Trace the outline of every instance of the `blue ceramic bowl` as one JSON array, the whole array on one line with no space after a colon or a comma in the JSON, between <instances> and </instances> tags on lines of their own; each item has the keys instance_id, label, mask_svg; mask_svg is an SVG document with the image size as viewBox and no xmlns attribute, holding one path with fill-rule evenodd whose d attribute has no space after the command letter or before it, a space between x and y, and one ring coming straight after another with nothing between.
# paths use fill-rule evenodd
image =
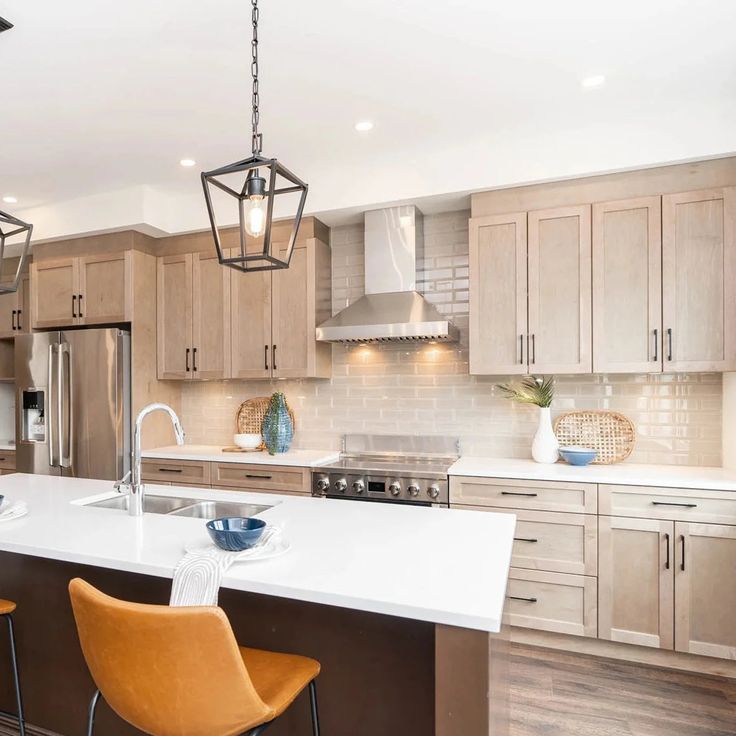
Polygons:
<instances>
[{"instance_id":1,"label":"blue ceramic bowl","mask_svg":"<svg viewBox=\"0 0 736 736\"><path fill-rule=\"evenodd\" d=\"M571 465L582 466L590 464L597 456L597 451L589 448L571 447L561 447L559 450L560 454L565 461Z\"/></svg>"},{"instance_id":2,"label":"blue ceramic bowl","mask_svg":"<svg viewBox=\"0 0 736 736\"><path fill-rule=\"evenodd\" d=\"M206 526L209 534L216 546L224 550L236 552L245 550L255 545L259 540L265 530L266 522L260 519L249 517L229 517L211 520L207 522Z\"/></svg>"}]
</instances>

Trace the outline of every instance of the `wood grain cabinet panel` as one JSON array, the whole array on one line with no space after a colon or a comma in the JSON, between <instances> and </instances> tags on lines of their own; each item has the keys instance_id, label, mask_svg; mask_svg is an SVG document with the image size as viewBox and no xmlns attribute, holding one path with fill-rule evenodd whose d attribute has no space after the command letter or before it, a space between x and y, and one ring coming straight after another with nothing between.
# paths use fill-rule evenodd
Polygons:
<instances>
[{"instance_id":1,"label":"wood grain cabinet panel","mask_svg":"<svg viewBox=\"0 0 736 736\"><path fill-rule=\"evenodd\" d=\"M676 550L675 559L675 649L680 652L731 659L736 659L736 627L734 620L736 601L736 527L710 524L675 523Z\"/></svg>"},{"instance_id":2,"label":"wood grain cabinet panel","mask_svg":"<svg viewBox=\"0 0 736 736\"><path fill-rule=\"evenodd\" d=\"M231 302L230 298L231 278L230 269L221 266L216 255L199 253L193 255L192 262L193 271L192 280L192 337L191 374L194 379L223 379L230 377L231 359Z\"/></svg>"},{"instance_id":3,"label":"wood grain cabinet panel","mask_svg":"<svg viewBox=\"0 0 736 736\"><path fill-rule=\"evenodd\" d=\"M512 568L509 577L503 623L520 627L580 636L593 637L597 636L597 580L591 577L527 570Z\"/></svg>"},{"instance_id":4,"label":"wood grain cabinet panel","mask_svg":"<svg viewBox=\"0 0 736 736\"><path fill-rule=\"evenodd\" d=\"M79 289L77 309L78 324L86 325L109 324L130 321L132 310L132 291L131 287L132 251L82 257L78 258Z\"/></svg>"},{"instance_id":5,"label":"wood grain cabinet panel","mask_svg":"<svg viewBox=\"0 0 736 736\"><path fill-rule=\"evenodd\" d=\"M244 490L259 490L279 492L284 491L289 492L310 493L311 489L309 468L239 463L212 463L212 486Z\"/></svg>"},{"instance_id":6,"label":"wood grain cabinet panel","mask_svg":"<svg viewBox=\"0 0 736 736\"><path fill-rule=\"evenodd\" d=\"M452 504L495 507L513 509L575 513L597 513L597 488L596 484L499 479L493 478L462 476L450 476L450 500Z\"/></svg>"},{"instance_id":7,"label":"wood grain cabinet panel","mask_svg":"<svg viewBox=\"0 0 736 736\"><path fill-rule=\"evenodd\" d=\"M624 643L667 649L673 649L674 541L674 522L666 521L600 516L599 524L599 638Z\"/></svg>"},{"instance_id":8,"label":"wood grain cabinet panel","mask_svg":"<svg viewBox=\"0 0 736 736\"><path fill-rule=\"evenodd\" d=\"M144 481L170 483L177 485L188 485L209 486L211 481L210 463L205 461L192 461L160 459L143 459L141 465L142 477Z\"/></svg>"},{"instance_id":9,"label":"wood grain cabinet panel","mask_svg":"<svg viewBox=\"0 0 736 736\"><path fill-rule=\"evenodd\" d=\"M0 469L14 471L16 468L16 454L14 450L0 450Z\"/></svg>"},{"instance_id":10,"label":"wood grain cabinet panel","mask_svg":"<svg viewBox=\"0 0 736 736\"><path fill-rule=\"evenodd\" d=\"M528 330L527 311L527 216L525 212L499 216L490 216L470 219L470 276L469 309L470 373L493 375L525 374L528 370L528 358L526 347Z\"/></svg>"},{"instance_id":11,"label":"wood grain cabinet panel","mask_svg":"<svg viewBox=\"0 0 736 736\"><path fill-rule=\"evenodd\" d=\"M662 358L661 196L593 204L592 237L593 241L593 372L656 372L662 370Z\"/></svg>"},{"instance_id":12,"label":"wood grain cabinet panel","mask_svg":"<svg viewBox=\"0 0 736 736\"><path fill-rule=\"evenodd\" d=\"M191 370L193 277L193 254L184 254L160 257L157 266L157 373L159 379L191 379L192 374Z\"/></svg>"},{"instance_id":13,"label":"wood grain cabinet panel","mask_svg":"<svg viewBox=\"0 0 736 736\"><path fill-rule=\"evenodd\" d=\"M17 291L12 293L0 294L0 338L11 338L16 335L30 332L30 277L27 273L21 276L21 280Z\"/></svg>"},{"instance_id":14,"label":"wood grain cabinet panel","mask_svg":"<svg viewBox=\"0 0 736 736\"><path fill-rule=\"evenodd\" d=\"M69 326L78 323L77 308L77 298L79 291L79 266L77 258L65 258L31 263L31 274L33 329L40 329Z\"/></svg>"},{"instance_id":15,"label":"wood grain cabinet panel","mask_svg":"<svg viewBox=\"0 0 736 736\"><path fill-rule=\"evenodd\" d=\"M591 283L591 211L590 204L529 212L528 217L528 297L530 342L529 368L532 373L557 373L564 374L587 373L592 372Z\"/></svg>"},{"instance_id":16,"label":"wood grain cabinet panel","mask_svg":"<svg viewBox=\"0 0 736 736\"><path fill-rule=\"evenodd\" d=\"M662 214L663 236L663 288L664 370L672 372L695 371L736 371L736 187L664 195Z\"/></svg>"}]
</instances>

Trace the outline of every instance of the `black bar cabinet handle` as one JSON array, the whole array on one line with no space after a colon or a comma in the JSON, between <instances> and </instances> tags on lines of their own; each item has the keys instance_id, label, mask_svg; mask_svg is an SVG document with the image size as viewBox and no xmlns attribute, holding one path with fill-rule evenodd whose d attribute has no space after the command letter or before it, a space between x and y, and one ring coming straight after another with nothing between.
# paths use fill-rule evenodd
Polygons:
<instances>
[{"instance_id":1,"label":"black bar cabinet handle","mask_svg":"<svg viewBox=\"0 0 736 736\"><path fill-rule=\"evenodd\" d=\"M18 308L17 313L17 330L22 330L21 322L21 318L22 310Z\"/></svg>"},{"instance_id":2,"label":"black bar cabinet handle","mask_svg":"<svg viewBox=\"0 0 736 736\"><path fill-rule=\"evenodd\" d=\"M77 317L76 310L76 303L77 295L72 295L72 317L75 318Z\"/></svg>"},{"instance_id":3,"label":"black bar cabinet handle","mask_svg":"<svg viewBox=\"0 0 736 736\"><path fill-rule=\"evenodd\" d=\"M532 332L531 339L531 348L532 346L531 363L535 365L536 359L535 335L534 332L533 334Z\"/></svg>"},{"instance_id":4,"label":"black bar cabinet handle","mask_svg":"<svg viewBox=\"0 0 736 736\"><path fill-rule=\"evenodd\" d=\"M668 506L690 508L696 508L698 504L692 503L665 502L652 501L652 505L659 506Z\"/></svg>"},{"instance_id":5,"label":"black bar cabinet handle","mask_svg":"<svg viewBox=\"0 0 736 736\"><path fill-rule=\"evenodd\" d=\"M272 356L273 370L277 370L276 357L276 353L277 345L273 344L275 345L272 345Z\"/></svg>"},{"instance_id":6,"label":"black bar cabinet handle","mask_svg":"<svg viewBox=\"0 0 736 736\"><path fill-rule=\"evenodd\" d=\"M667 359L670 363L673 359L672 344L672 329L668 327L667 331L668 343L668 354Z\"/></svg>"},{"instance_id":7,"label":"black bar cabinet handle","mask_svg":"<svg viewBox=\"0 0 736 736\"><path fill-rule=\"evenodd\" d=\"M250 479L260 479L271 480L273 476L269 475L247 474L246 473L245 478Z\"/></svg>"},{"instance_id":8,"label":"black bar cabinet handle","mask_svg":"<svg viewBox=\"0 0 736 736\"><path fill-rule=\"evenodd\" d=\"M16 316L17 310L12 310L12 330L14 331L17 329L16 324Z\"/></svg>"},{"instance_id":9,"label":"black bar cabinet handle","mask_svg":"<svg viewBox=\"0 0 736 736\"><path fill-rule=\"evenodd\" d=\"M79 293L78 298L79 311L78 315L81 319L83 316L82 309L82 305L83 295Z\"/></svg>"},{"instance_id":10,"label":"black bar cabinet handle","mask_svg":"<svg viewBox=\"0 0 736 736\"><path fill-rule=\"evenodd\" d=\"M665 569L670 570L670 534L665 532L664 536L666 547L666 554Z\"/></svg>"},{"instance_id":11,"label":"black bar cabinet handle","mask_svg":"<svg viewBox=\"0 0 736 736\"><path fill-rule=\"evenodd\" d=\"M531 543L537 543L539 539L535 538L532 538L514 537L514 541L526 542Z\"/></svg>"},{"instance_id":12,"label":"black bar cabinet handle","mask_svg":"<svg viewBox=\"0 0 736 736\"><path fill-rule=\"evenodd\" d=\"M539 600L535 597L526 597L512 596L510 595L506 597L510 600L522 601L524 602L535 603Z\"/></svg>"},{"instance_id":13,"label":"black bar cabinet handle","mask_svg":"<svg viewBox=\"0 0 736 736\"><path fill-rule=\"evenodd\" d=\"M190 366L189 361L190 349L188 346L185 351L185 368L186 372L190 372Z\"/></svg>"},{"instance_id":14,"label":"black bar cabinet handle","mask_svg":"<svg viewBox=\"0 0 736 736\"><path fill-rule=\"evenodd\" d=\"M539 495L536 493L514 492L502 491L500 495L511 496L533 497L537 497Z\"/></svg>"},{"instance_id":15,"label":"black bar cabinet handle","mask_svg":"<svg viewBox=\"0 0 736 736\"><path fill-rule=\"evenodd\" d=\"M685 571L686 567L685 566L685 536L680 534L681 550L681 562L680 567L681 571Z\"/></svg>"},{"instance_id":16,"label":"black bar cabinet handle","mask_svg":"<svg viewBox=\"0 0 736 736\"><path fill-rule=\"evenodd\" d=\"M184 469L168 468L158 468L159 473L160 472L171 473L182 473Z\"/></svg>"},{"instance_id":17,"label":"black bar cabinet handle","mask_svg":"<svg viewBox=\"0 0 736 736\"><path fill-rule=\"evenodd\" d=\"M192 368L193 372L197 372L197 365L196 361L197 355L197 348L195 347L192 352L192 357L193 361L192 364Z\"/></svg>"},{"instance_id":18,"label":"black bar cabinet handle","mask_svg":"<svg viewBox=\"0 0 736 736\"><path fill-rule=\"evenodd\" d=\"M658 360L658 328L653 329L654 339L654 353L653 362L657 362Z\"/></svg>"},{"instance_id":19,"label":"black bar cabinet handle","mask_svg":"<svg viewBox=\"0 0 736 736\"><path fill-rule=\"evenodd\" d=\"M268 354L269 350L269 346L265 344L264 349L264 368L265 370L269 370Z\"/></svg>"},{"instance_id":20,"label":"black bar cabinet handle","mask_svg":"<svg viewBox=\"0 0 736 736\"><path fill-rule=\"evenodd\" d=\"M522 366L524 363L524 335L522 334L518 337L520 337L520 359L519 361Z\"/></svg>"}]
</instances>

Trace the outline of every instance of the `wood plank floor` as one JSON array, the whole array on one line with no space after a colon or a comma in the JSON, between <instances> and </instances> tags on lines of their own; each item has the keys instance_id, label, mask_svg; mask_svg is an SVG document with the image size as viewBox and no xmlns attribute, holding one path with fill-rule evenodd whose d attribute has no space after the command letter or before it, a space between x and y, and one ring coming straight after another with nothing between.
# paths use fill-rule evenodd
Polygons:
<instances>
[{"instance_id":1,"label":"wood plank floor","mask_svg":"<svg viewBox=\"0 0 736 736\"><path fill-rule=\"evenodd\" d=\"M736 736L736 680L705 676L516 644L511 645L511 736Z\"/></svg>"}]
</instances>

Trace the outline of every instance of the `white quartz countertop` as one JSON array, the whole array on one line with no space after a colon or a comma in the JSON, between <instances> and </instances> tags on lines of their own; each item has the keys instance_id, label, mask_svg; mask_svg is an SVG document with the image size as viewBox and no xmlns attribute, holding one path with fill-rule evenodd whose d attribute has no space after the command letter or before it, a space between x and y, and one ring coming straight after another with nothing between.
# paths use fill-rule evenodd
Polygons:
<instances>
[{"instance_id":1,"label":"white quartz countertop","mask_svg":"<svg viewBox=\"0 0 736 736\"><path fill-rule=\"evenodd\" d=\"M180 446L176 445L152 449L143 452L141 457L149 459L169 459L256 464L302 467L315 467L336 461L339 457L339 451L325 450L306 450L292 449L285 453L270 455L267 451L261 452L224 452L222 446L198 445L185 445Z\"/></svg>"},{"instance_id":2,"label":"white quartz countertop","mask_svg":"<svg viewBox=\"0 0 736 736\"><path fill-rule=\"evenodd\" d=\"M695 489L736 491L736 472L718 467L703 467L622 463L607 465L572 466L566 463L542 464L530 460L464 456L451 466L448 474L459 476L502 478L529 480L581 482L599 484L637 485Z\"/></svg>"},{"instance_id":3,"label":"white quartz countertop","mask_svg":"<svg viewBox=\"0 0 736 736\"><path fill-rule=\"evenodd\" d=\"M275 505L259 515L269 523L281 525L292 548L282 556L268 560L244 562L233 565L224 577L222 586L238 590L492 632L499 632L516 521L514 515L339 500L147 485L147 493L192 498L232 500ZM128 516L126 512L80 505L80 500L113 495L108 481L21 474L0 476L0 494L27 501L30 513L25 517L0 524L0 551L12 552L170 578L189 541L208 540L203 520L147 513L137 518Z\"/></svg>"}]
</instances>

